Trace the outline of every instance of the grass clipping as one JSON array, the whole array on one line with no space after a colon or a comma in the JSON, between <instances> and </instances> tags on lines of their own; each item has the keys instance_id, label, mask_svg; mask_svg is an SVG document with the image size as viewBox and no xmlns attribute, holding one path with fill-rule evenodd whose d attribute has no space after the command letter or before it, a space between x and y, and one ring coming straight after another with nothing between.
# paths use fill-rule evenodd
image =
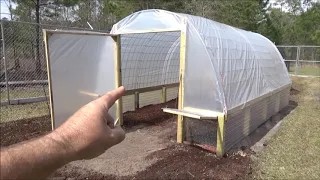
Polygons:
<instances>
[{"instance_id":1,"label":"grass clipping","mask_svg":"<svg viewBox=\"0 0 320 180\"><path fill-rule=\"evenodd\" d=\"M258 161L255 162L258 168L254 176L259 179L320 179L320 119L320 78L303 78L293 77L293 88L299 91L299 93L295 95L291 95L290 100L296 101L298 105L294 112L287 116L284 120L278 132L270 141L265 151L258 155Z\"/></svg>"}]
</instances>

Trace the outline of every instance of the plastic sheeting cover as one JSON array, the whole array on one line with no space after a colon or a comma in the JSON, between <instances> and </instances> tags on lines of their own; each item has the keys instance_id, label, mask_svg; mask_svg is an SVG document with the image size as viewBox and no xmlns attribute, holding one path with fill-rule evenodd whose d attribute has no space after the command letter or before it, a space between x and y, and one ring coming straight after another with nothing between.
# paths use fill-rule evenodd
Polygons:
<instances>
[{"instance_id":1,"label":"plastic sheeting cover","mask_svg":"<svg viewBox=\"0 0 320 180\"><path fill-rule=\"evenodd\" d=\"M266 38L259 34L239 29L204 18L185 14L175 13L163 10L152 9L137 12L125 18L113 26L111 33L117 34L138 33L149 31L162 31L175 29L179 29L187 33L186 54L186 60L184 96L185 106L188 106L222 112L244 104L249 101L286 85L291 84L291 80L285 66L283 59L274 44ZM151 39L149 43L156 43Z\"/></svg>"},{"instance_id":2,"label":"plastic sheeting cover","mask_svg":"<svg viewBox=\"0 0 320 180\"><path fill-rule=\"evenodd\" d=\"M110 36L70 34L54 34L48 39L49 56L50 60L52 92L54 113L55 129L59 126L81 107L97 97L85 94L85 93L102 94L115 88L113 40ZM111 116L115 118L115 107L114 105L110 111Z\"/></svg>"}]
</instances>

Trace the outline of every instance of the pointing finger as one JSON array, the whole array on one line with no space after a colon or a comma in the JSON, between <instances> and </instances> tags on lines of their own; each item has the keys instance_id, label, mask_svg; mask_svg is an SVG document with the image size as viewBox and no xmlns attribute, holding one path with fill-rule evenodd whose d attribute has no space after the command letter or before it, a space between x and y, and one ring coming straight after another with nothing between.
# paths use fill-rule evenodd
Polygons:
<instances>
[{"instance_id":1,"label":"pointing finger","mask_svg":"<svg viewBox=\"0 0 320 180\"><path fill-rule=\"evenodd\" d=\"M125 88L122 86L116 89L106 93L106 94L103 95L99 98L96 100L104 104L107 109L110 109L115 102L117 100L122 96L123 96L125 92Z\"/></svg>"}]
</instances>

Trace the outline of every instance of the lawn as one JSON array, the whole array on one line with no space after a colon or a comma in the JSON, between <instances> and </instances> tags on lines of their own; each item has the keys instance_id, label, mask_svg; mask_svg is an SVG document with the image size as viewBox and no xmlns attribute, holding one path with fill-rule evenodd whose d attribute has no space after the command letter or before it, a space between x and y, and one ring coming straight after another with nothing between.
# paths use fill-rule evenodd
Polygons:
<instances>
[{"instance_id":1,"label":"lawn","mask_svg":"<svg viewBox=\"0 0 320 180\"><path fill-rule=\"evenodd\" d=\"M257 168L254 174L254 179L320 179L320 130L320 78L303 78L293 77L293 88L301 92L296 95L291 96L291 100L294 100L298 102L298 106L292 113L285 117L278 132L270 141L267 146L266 150L258 154L258 158L255 162Z\"/></svg>"},{"instance_id":2,"label":"lawn","mask_svg":"<svg viewBox=\"0 0 320 180\"><path fill-rule=\"evenodd\" d=\"M49 115L49 110L47 102L37 102L39 103L35 103L19 105L1 106L0 109L1 114L0 123L17 120L23 119L27 119L37 117L41 117L47 115ZM15 88L10 90L10 99L28 98L33 97L41 97L49 94L47 88L45 88L46 93L44 90L41 86L39 86L35 88L28 88L30 87L22 88L23 87ZM1 102L6 102L7 100L7 92L2 89L0 96Z\"/></svg>"},{"instance_id":3,"label":"lawn","mask_svg":"<svg viewBox=\"0 0 320 180\"><path fill-rule=\"evenodd\" d=\"M45 116L50 114L49 112L49 108L47 102L38 102L40 103L35 103L20 105L0 106L0 110L1 114L0 123L24 119L27 119L36 117L40 117Z\"/></svg>"},{"instance_id":4,"label":"lawn","mask_svg":"<svg viewBox=\"0 0 320 180\"><path fill-rule=\"evenodd\" d=\"M34 88L29 87L23 88L25 87L13 88L15 89L10 88L9 91L10 95L10 99L28 98L31 97L41 97L47 95L48 95L48 88L46 87L44 88L40 86L38 86ZM0 95L1 102L3 102L7 101L7 92L4 87L3 89L2 87Z\"/></svg>"},{"instance_id":5,"label":"lawn","mask_svg":"<svg viewBox=\"0 0 320 180\"><path fill-rule=\"evenodd\" d=\"M314 66L304 66L297 68L297 75L305 75L316 76L320 76L320 67ZM290 67L290 69L289 73L291 74L295 74L295 67Z\"/></svg>"}]
</instances>

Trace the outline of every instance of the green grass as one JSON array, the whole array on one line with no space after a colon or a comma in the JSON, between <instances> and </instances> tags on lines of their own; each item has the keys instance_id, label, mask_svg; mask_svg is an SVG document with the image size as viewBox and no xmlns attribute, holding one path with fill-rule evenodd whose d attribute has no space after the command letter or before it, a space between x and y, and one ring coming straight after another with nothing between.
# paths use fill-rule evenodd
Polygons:
<instances>
[{"instance_id":1,"label":"green grass","mask_svg":"<svg viewBox=\"0 0 320 180\"><path fill-rule=\"evenodd\" d=\"M42 87L38 87L40 88L22 88L10 89L9 91L10 95L10 99L26 98L33 97L39 97L43 96L48 95L48 91L46 87L45 89L46 93L44 93L44 91ZM7 101L7 92L5 91L1 91L0 96L1 102Z\"/></svg>"},{"instance_id":2,"label":"green grass","mask_svg":"<svg viewBox=\"0 0 320 180\"><path fill-rule=\"evenodd\" d=\"M2 106L0 108L1 115L0 122L1 123L18 120L31 118L45 116L51 114L49 113L49 109L47 103L48 102L40 102L38 103L26 104L22 105L18 105Z\"/></svg>"},{"instance_id":3,"label":"green grass","mask_svg":"<svg viewBox=\"0 0 320 180\"><path fill-rule=\"evenodd\" d=\"M314 66L305 66L297 68L297 75L305 75L316 76L320 76L320 67ZM295 67L290 67L290 69L289 73L291 74L295 74Z\"/></svg>"},{"instance_id":4,"label":"green grass","mask_svg":"<svg viewBox=\"0 0 320 180\"><path fill-rule=\"evenodd\" d=\"M283 119L283 122L279 130L275 136L271 138L265 151L258 154L258 158L254 167L256 167L254 175L254 179L320 179L320 78L301 78L293 77L294 87L300 91L300 93L292 97L298 101L298 107L293 112Z\"/></svg>"},{"instance_id":5,"label":"green grass","mask_svg":"<svg viewBox=\"0 0 320 180\"><path fill-rule=\"evenodd\" d=\"M5 122L31 118L45 116L45 115L49 115L49 111L48 107L47 102L37 102L39 103L35 103L19 105L1 106L0 109L1 115L0 119L0 123L4 123ZM33 97L41 97L47 95L48 95L48 90L49 89L45 88L46 93L44 93L44 91L42 87L32 88L27 88L20 88L10 89L10 99L28 98ZM1 103L2 102L6 102L7 100L7 92L3 90L0 94Z\"/></svg>"}]
</instances>

